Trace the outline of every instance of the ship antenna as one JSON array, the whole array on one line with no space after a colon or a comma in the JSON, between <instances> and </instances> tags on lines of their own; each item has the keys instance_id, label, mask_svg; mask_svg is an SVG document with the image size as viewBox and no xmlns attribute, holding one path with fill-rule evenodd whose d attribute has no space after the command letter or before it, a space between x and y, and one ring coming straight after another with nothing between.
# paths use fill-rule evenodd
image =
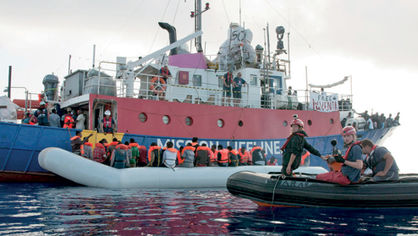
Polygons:
<instances>
[{"instance_id":1,"label":"ship antenna","mask_svg":"<svg viewBox=\"0 0 418 236\"><path fill-rule=\"evenodd\" d=\"M208 10L209 10L209 2L205 3L205 10L202 11L201 8L201 0L195 0L195 11L192 11L190 16L193 18L195 18L195 32L201 31L202 25L202 19L201 17L202 13ZM202 40L201 36L197 36L195 40L196 51L200 53L203 52L202 45Z\"/></svg>"},{"instance_id":2,"label":"ship antenna","mask_svg":"<svg viewBox=\"0 0 418 236\"><path fill-rule=\"evenodd\" d=\"M94 43L93 48L93 56L92 67L94 70L95 66L95 58L96 46Z\"/></svg>"},{"instance_id":3,"label":"ship antenna","mask_svg":"<svg viewBox=\"0 0 418 236\"><path fill-rule=\"evenodd\" d=\"M241 0L239 0L239 23L241 27Z\"/></svg>"}]
</instances>

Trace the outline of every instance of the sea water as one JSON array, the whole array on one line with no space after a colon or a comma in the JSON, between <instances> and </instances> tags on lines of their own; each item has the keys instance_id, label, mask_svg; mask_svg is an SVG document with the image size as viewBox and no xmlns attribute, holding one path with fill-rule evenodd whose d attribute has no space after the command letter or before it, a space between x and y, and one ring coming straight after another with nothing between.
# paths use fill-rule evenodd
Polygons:
<instances>
[{"instance_id":1,"label":"sea water","mask_svg":"<svg viewBox=\"0 0 418 236\"><path fill-rule=\"evenodd\" d=\"M380 210L317 208L261 208L249 200L238 198L230 195L226 189L164 190L140 190L136 189L114 190L77 186L65 186L46 184L0 184L0 235L34 235L38 234L59 235L137 235L145 234L166 235L180 235L184 234L201 235L225 235L236 234L241 235L320 234L346 234L350 235L365 234L418 234L418 213L416 209L400 209Z\"/></svg>"},{"instance_id":2,"label":"sea water","mask_svg":"<svg viewBox=\"0 0 418 236\"><path fill-rule=\"evenodd\" d=\"M77 186L42 184L12 184L0 183L0 235L142 235L146 234L163 235L180 235L184 234L199 235L254 235L337 234L353 235L364 234L381 234L385 235L404 234L418 234L418 209L375 209L303 208L261 208L251 201L233 196L225 189L179 189L175 190L135 189L114 190ZM384 143L395 158L402 173L418 173L417 158L408 155L413 139L405 139L409 134L408 128L400 126Z\"/></svg>"}]
</instances>

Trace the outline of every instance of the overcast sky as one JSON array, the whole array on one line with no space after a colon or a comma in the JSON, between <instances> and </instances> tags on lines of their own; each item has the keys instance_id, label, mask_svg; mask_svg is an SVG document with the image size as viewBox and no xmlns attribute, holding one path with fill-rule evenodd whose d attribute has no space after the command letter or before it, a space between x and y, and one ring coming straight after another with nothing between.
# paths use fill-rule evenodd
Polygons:
<instances>
[{"instance_id":1,"label":"overcast sky","mask_svg":"<svg viewBox=\"0 0 418 236\"><path fill-rule=\"evenodd\" d=\"M290 34L291 42L292 78L288 83L294 88L305 89L305 66L308 66L308 78L310 83L323 84L334 82L352 74L355 107L360 111L367 109L388 114L399 111L407 113L406 104L413 92L411 85L417 76L418 48L418 15L415 11L418 7L418 2L413 0L274 0L241 0L243 25L253 31L254 38L251 45L264 44L263 29L269 22L272 48L276 45L274 28L282 24ZM139 56L143 56L168 44L168 33L157 26L158 21L168 22L177 28L178 39L193 32L194 22L189 13L194 9L194 1L186 0L155 0L151 1L139 0L114 1L108 0L83 1L79 0L42 0L34 1L12 0L2 0L0 19L0 85L2 89L7 85L8 65L13 65L13 86L27 86L32 93L42 90L41 80L46 74L54 72L62 80L68 69L68 54L72 55L72 69L88 69L92 63L92 46L96 44L96 61L107 60L114 61L116 56L125 56L132 59ZM226 38L229 22L239 22L239 0L209 0L211 9L203 14L203 38L207 54L216 54L219 47ZM349 84L336 89L348 94L350 90Z\"/></svg>"}]
</instances>

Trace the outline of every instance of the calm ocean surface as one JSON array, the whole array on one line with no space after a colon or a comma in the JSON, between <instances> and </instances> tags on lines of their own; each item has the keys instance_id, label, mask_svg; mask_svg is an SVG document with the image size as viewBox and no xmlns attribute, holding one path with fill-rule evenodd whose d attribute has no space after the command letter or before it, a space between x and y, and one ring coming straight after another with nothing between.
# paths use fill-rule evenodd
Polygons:
<instances>
[{"instance_id":1,"label":"calm ocean surface","mask_svg":"<svg viewBox=\"0 0 418 236\"><path fill-rule=\"evenodd\" d=\"M259 208L251 201L234 197L226 189L172 190L113 190L76 186L69 186L42 184L0 184L0 235L143 235L147 234L164 235L179 235L183 234L202 235L279 235L309 234L372 235L418 234L418 209L391 209L387 210L300 208L283 208L279 209ZM405 139L410 133L408 126L401 126L384 143L393 154L402 173L418 173L418 159L410 155L410 149L404 147L414 145L415 139Z\"/></svg>"},{"instance_id":2,"label":"calm ocean surface","mask_svg":"<svg viewBox=\"0 0 418 236\"><path fill-rule=\"evenodd\" d=\"M190 234L197 235L228 235L232 234L243 235L320 234L345 234L349 235L368 234L418 234L418 211L414 209L364 210L325 209L309 208L284 208L280 209L260 208L250 201L234 197L228 193L226 189L208 190L112 190L75 186L65 186L42 184L0 184L0 235L22 234L31 235L41 234L68 235L137 235L145 234L170 235Z\"/></svg>"}]
</instances>

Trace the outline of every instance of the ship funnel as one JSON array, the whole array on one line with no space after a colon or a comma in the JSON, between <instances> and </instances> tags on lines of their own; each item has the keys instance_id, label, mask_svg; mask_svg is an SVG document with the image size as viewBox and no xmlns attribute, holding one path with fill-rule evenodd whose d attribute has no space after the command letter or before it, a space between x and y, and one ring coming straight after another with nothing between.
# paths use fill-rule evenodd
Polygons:
<instances>
[{"instance_id":1,"label":"ship funnel","mask_svg":"<svg viewBox=\"0 0 418 236\"><path fill-rule=\"evenodd\" d=\"M177 41L176 28L167 23L163 22L158 22L159 26L162 28L167 30L169 34L170 45ZM177 48L175 48L170 50L170 55L176 55L177 53Z\"/></svg>"}]
</instances>

